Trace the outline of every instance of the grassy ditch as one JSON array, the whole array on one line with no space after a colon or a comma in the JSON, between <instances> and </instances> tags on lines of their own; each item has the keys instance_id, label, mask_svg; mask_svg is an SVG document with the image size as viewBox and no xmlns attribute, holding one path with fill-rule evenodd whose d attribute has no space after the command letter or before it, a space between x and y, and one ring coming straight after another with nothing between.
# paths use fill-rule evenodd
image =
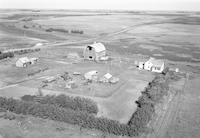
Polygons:
<instances>
[{"instance_id":1,"label":"grassy ditch","mask_svg":"<svg viewBox=\"0 0 200 138\"><path fill-rule=\"evenodd\" d=\"M30 115L36 116L36 117L52 119L52 120L64 122L80 126L84 128L96 129L101 131L105 133L109 133L111 134L125 136L123 135L130 136L137 136L141 133L147 131L147 125L152 118L153 114L155 114L155 105L160 102L161 102L163 97L168 94L169 84L169 80L176 79L175 73L170 72L165 72L165 73L158 75L153 81L149 83L148 87L143 91L141 97L137 100L138 107L136 111L132 116L127 124L121 124L117 121L108 119L101 117L96 117L97 109L93 107L93 102L86 100L88 99L83 99L67 97L62 95L58 96L48 96L41 98L30 97L26 96L22 97L23 100L16 100L11 98L7 99L7 98L0 97L0 108L19 114ZM95 110L91 109L90 107L94 108Z\"/></svg>"}]
</instances>

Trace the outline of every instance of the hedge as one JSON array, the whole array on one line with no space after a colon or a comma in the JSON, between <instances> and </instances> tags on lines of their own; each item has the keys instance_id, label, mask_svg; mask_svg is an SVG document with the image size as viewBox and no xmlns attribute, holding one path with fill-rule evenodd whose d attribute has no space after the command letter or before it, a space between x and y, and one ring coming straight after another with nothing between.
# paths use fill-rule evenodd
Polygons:
<instances>
[{"instance_id":1,"label":"hedge","mask_svg":"<svg viewBox=\"0 0 200 138\"><path fill-rule=\"evenodd\" d=\"M142 92L142 94L136 102L138 105L138 107L136 111L132 116L128 123L128 125L132 126L133 125L137 127L139 133L144 132L146 129L147 124L148 124L155 112L155 107L157 103L161 102L161 101L165 95L167 95L169 88L168 80L172 78L170 77L175 74L169 74L169 72L164 73L166 74L161 74L155 77L153 81L149 83L148 87Z\"/></svg>"},{"instance_id":2,"label":"hedge","mask_svg":"<svg viewBox=\"0 0 200 138\"><path fill-rule=\"evenodd\" d=\"M81 111L85 111L89 113L97 114L98 112L98 108L96 103L90 99L86 98L76 97L72 97L64 95L54 96L46 96L38 98L36 96L32 96L26 95L21 98L21 99L25 101L34 101L34 98L38 102L42 104L51 104L56 105L60 107L67 108L69 108L73 110Z\"/></svg>"},{"instance_id":3,"label":"hedge","mask_svg":"<svg viewBox=\"0 0 200 138\"><path fill-rule=\"evenodd\" d=\"M46 119L47 118L52 120L64 122L76 125L78 125L85 128L97 129L103 131L101 132L111 133L117 135L121 135L134 136L138 135L137 130L135 127L129 127L131 126L125 124L121 124L117 121L104 118L98 118L96 117L92 114L88 114L87 112L79 111L75 111L71 109L62 108L55 105L49 104L43 104L39 103L16 100L11 98L7 99L7 98L0 97L0 108L2 108L8 110L17 114L29 115L33 115L33 116L42 118Z\"/></svg>"}]
</instances>

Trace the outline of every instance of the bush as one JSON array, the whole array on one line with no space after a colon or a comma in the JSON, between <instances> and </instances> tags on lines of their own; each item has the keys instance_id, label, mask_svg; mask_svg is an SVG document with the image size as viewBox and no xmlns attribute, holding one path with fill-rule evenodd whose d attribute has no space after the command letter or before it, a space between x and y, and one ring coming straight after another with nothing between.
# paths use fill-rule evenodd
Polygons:
<instances>
[{"instance_id":1,"label":"bush","mask_svg":"<svg viewBox=\"0 0 200 138\"><path fill-rule=\"evenodd\" d=\"M28 29L29 27L25 25L24 24L23 28Z\"/></svg>"}]
</instances>

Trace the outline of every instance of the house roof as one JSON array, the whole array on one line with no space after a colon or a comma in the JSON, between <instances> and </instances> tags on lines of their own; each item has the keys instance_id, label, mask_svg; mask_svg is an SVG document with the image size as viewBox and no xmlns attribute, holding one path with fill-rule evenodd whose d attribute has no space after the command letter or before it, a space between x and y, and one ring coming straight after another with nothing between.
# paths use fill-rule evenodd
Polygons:
<instances>
[{"instance_id":1,"label":"house roof","mask_svg":"<svg viewBox=\"0 0 200 138\"><path fill-rule=\"evenodd\" d=\"M101 52L106 50L105 46L101 43L95 43L90 45L88 45L94 48L95 50L95 52Z\"/></svg>"},{"instance_id":2,"label":"house roof","mask_svg":"<svg viewBox=\"0 0 200 138\"><path fill-rule=\"evenodd\" d=\"M147 62L149 62L153 64L153 66L159 66L159 67L163 65L164 63L164 61L163 60L159 60L154 58L150 58Z\"/></svg>"}]
</instances>

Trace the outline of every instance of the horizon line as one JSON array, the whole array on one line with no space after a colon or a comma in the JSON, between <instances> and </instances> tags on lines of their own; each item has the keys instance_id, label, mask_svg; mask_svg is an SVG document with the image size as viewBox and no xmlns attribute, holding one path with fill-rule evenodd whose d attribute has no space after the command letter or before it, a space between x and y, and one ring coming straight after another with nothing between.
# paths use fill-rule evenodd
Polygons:
<instances>
[{"instance_id":1,"label":"horizon line","mask_svg":"<svg viewBox=\"0 0 200 138\"><path fill-rule=\"evenodd\" d=\"M156 10L150 9L150 10L130 9L77 9L73 8L75 9L59 8L6 8L0 7L0 10L45 10L43 11L48 10L63 10L64 12L64 10L68 11L66 10L75 11L117 11L132 12L136 11L139 12L200 12L200 10Z\"/></svg>"}]
</instances>

